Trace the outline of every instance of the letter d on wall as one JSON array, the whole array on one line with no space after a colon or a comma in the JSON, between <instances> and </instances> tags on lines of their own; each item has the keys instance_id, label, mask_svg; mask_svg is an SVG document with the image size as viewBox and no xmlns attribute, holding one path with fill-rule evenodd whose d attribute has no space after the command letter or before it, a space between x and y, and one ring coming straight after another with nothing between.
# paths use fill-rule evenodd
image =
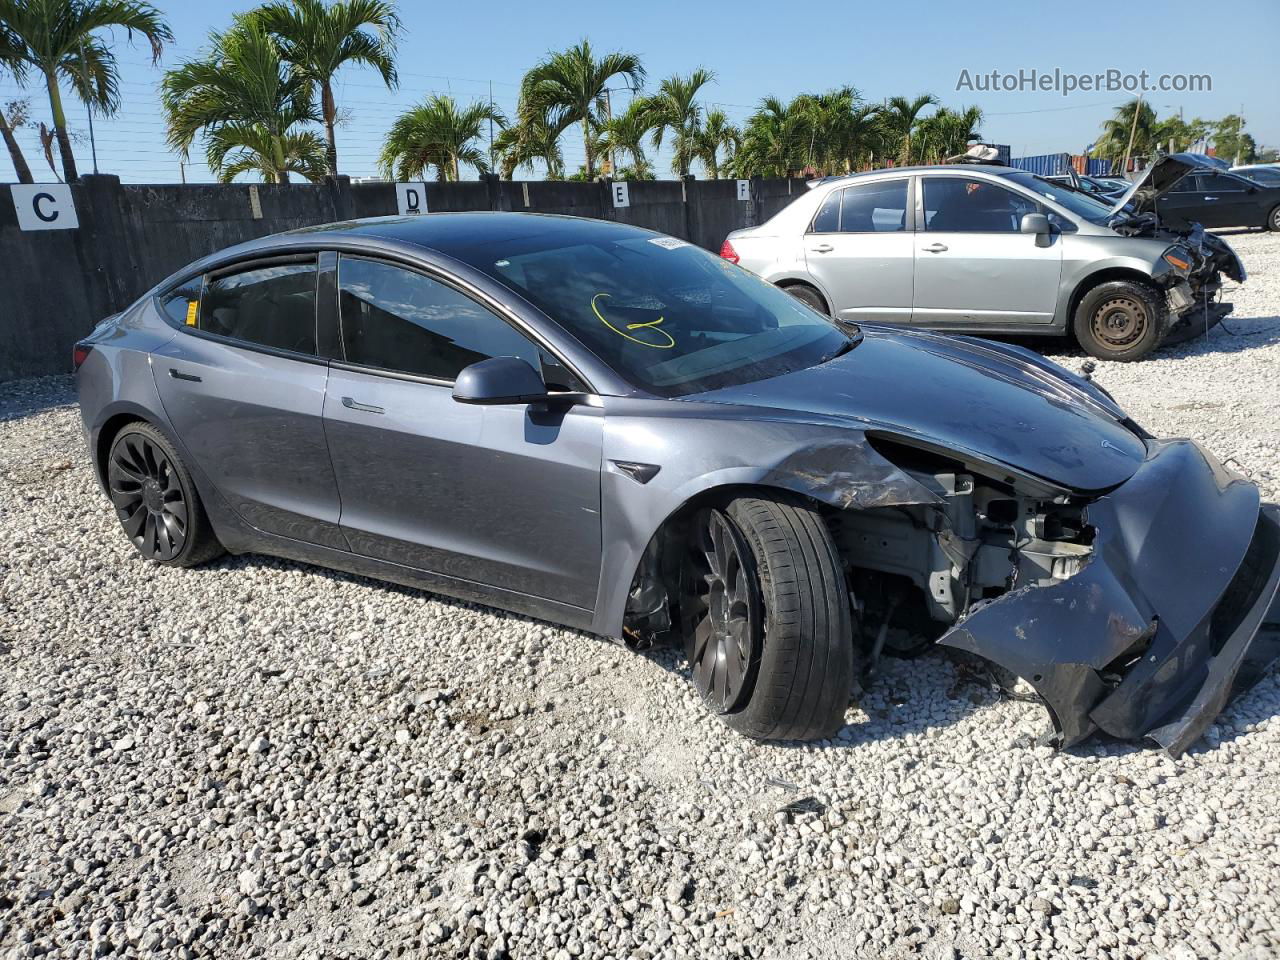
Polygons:
<instances>
[{"instance_id":1,"label":"letter d on wall","mask_svg":"<svg viewBox=\"0 0 1280 960\"><path fill-rule=\"evenodd\" d=\"M422 214L428 211L425 183L420 182L396 183L397 208L400 215Z\"/></svg>"},{"instance_id":2,"label":"letter d on wall","mask_svg":"<svg viewBox=\"0 0 1280 960\"><path fill-rule=\"evenodd\" d=\"M15 184L10 187L20 229L24 231L68 229L79 228L71 186L60 183L44 184Z\"/></svg>"}]
</instances>

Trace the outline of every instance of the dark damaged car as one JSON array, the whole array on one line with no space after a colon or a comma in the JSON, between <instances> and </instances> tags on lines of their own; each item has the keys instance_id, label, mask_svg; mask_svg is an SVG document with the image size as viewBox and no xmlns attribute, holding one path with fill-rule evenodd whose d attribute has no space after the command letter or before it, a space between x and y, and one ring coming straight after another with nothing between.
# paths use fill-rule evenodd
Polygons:
<instances>
[{"instance_id":1,"label":"dark damaged car","mask_svg":"<svg viewBox=\"0 0 1280 960\"><path fill-rule=\"evenodd\" d=\"M76 347L80 401L90 456L127 536L146 559L189 567L228 551L273 554L478 601L642 646L673 637L686 645L692 679L709 709L742 734L761 739L824 738L841 728L852 693L881 657L940 645L962 649L1028 682L1047 705L1056 744L1069 747L1099 730L1184 751L1238 689L1257 677L1275 653L1272 605L1280 578L1280 525L1255 488L1191 440L1153 439L1096 386L1017 346L829 320L748 272L681 241L617 223L517 214L445 214L339 224L267 238L221 252L176 273Z\"/></svg>"}]
</instances>

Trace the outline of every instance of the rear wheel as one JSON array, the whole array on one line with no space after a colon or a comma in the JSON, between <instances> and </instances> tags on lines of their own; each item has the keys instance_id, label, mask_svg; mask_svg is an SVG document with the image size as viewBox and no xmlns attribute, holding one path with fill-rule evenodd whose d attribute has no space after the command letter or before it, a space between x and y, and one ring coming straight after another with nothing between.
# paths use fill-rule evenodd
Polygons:
<instances>
[{"instance_id":1,"label":"rear wheel","mask_svg":"<svg viewBox=\"0 0 1280 960\"><path fill-rule=\"evenodd\" d=\"M1267 228L1274 232L1280 232L1280 205L1277 205L1270 213L1267 220Z\"/></svg>"},{"instance_id":2,"label":"rear wheel","mask_svg":"<svg viewBox=\"0 0 1280 960\"><path fill-rule=\"evenodd\" d=\"M146 558L161 564L186 567L205 562L222 553L223 549L213 532L187 469L171 445L158 430L149 424L140 422L126 425L114 438L108 455L107 470L108 492L124 530L134 547Z\"/></svg>"},{"instance_id":3,"label":"rear wheel","mask_svg":"<svg viewBox=\"0 0 1280 960\"><path fill-rule=\"evenodd\" d=\"M820 514L800 499L783 495L766 498L736 498L722 507L703 508L693 518L688 555L683 566L682 619L693 682L706 705L734 730L756 739L816 739L830 736L842 727L854 676L850 604L838 553Z\"/></svg>"},{"instance_id":4,"label":"rear wheel","mask_svg":"<svg viewBox=\"0 0 1280 960\"><path fill-rule=\"evenodd\" d=\"M830 314L824 299L818 291L809 285L801 283L794 283L782 288L790 295L824 316Z\"/></svg>"},{"instance_id":5,"label":"rear wheel","mask_svg":"<svg viewBox=\"0 0 1280 960\"><path fill-rule=\"evenodd\" d=\"M1082 348L1096 358L1115 361L1137 360L1154 350L1162 342L1166 320L1165 308L1160 292L1149 285L1134 281L1113 281L1100 284L1084 295L1077 309L1074 321L1074 332Z\"/></svg>"}]
</instances>

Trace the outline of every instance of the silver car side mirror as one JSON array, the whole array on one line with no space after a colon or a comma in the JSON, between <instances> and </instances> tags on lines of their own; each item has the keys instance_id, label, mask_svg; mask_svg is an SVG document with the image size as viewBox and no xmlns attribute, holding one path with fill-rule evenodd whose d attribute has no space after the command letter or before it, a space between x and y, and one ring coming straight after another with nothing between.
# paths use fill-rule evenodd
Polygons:
<instances>
[{"instance_id":1,"label":"silver car side mirror","mask_svg":"<svg viewBox=\"0 0 1280 960\"><path fill-rule=\"evenodd\" d=\"M1050 246L1052 229L1047 216L1041 213L1029 213L1022 216L1019 232L1036 235L1036 245L1042 247Z\"/></svg>"}]
</instances>

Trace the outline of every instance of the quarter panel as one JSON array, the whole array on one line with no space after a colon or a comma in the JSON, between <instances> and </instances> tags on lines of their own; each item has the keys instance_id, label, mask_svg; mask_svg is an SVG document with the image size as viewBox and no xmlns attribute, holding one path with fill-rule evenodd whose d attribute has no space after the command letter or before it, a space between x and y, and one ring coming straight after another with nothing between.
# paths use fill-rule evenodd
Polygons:
<instances>
[{"instance_id":1,"label":"quarter panel","mask_svg":"<svg viewBox=\"0 0 1280 960\"><path fill-rule=\"evenodd\" d=\"M681 401L605 398L604 465L601 482L603 539L598 598L592 631L620 638L630 584L645 547L664 522L692 499L713 490L746 486L791 491L840 508L852 508L938 502L936 496L873 451L861 430L764 414L737 406ZM644 484L614 466L619 462L657 465L659 471Z\"/></svg>"}]
</instances>

